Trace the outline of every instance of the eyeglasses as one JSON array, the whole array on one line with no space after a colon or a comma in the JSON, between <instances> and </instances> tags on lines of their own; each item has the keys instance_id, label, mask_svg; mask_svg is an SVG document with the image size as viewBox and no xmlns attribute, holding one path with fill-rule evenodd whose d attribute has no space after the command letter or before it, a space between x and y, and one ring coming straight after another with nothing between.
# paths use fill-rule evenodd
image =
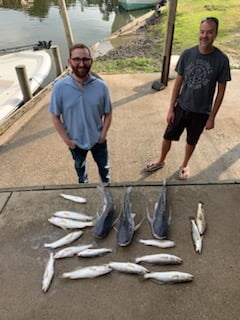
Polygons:
<instances>
[{"instance_id":1,"label":"eyeglasses","mask_svg":"<svg viewBox=\"0 0 240 320\"><path fill-rule=\"evenodd\" d=\"M91 59L92 61L92 59L88 57L78 58L80 57L75 57L70 59L75 63L79 64L81 61L83 64L87 64Z\"/></svg>"},{"instance_id":2,"label":"eyeglasses","mask_svg":"<svg viewBox=\"0 0 240 320\"><path fill-rule=\"evenodd\" d=\"M217 30L218 28L219 22L217 18L213 17L208 17L204 18L201 22L201 24L207 21L212 21L216 24Z\"/></svg>"}]
</instances>

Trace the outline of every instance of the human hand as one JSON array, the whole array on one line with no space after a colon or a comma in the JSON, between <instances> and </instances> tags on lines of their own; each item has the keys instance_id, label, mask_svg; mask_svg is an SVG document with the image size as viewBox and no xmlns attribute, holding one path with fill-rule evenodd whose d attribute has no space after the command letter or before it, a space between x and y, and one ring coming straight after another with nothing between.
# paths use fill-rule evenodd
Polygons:
<instances>
[{"instance_id":1,"label":"human hand","mask_svg":"<svg viewBox=\"0 0 240 320\"><path fill-rule=\"evenodd\" d=\"M172 110L168 112L167 117L167 122L168 124L172 124L174 120L174 115L175 117L174 110L173 112Z\"/></svg>"}]
</instances>

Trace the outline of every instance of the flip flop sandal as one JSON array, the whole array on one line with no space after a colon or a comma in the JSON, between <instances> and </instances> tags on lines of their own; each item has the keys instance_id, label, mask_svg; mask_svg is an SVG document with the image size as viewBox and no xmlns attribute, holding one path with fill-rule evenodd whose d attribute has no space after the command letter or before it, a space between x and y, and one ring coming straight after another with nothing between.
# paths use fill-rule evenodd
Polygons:
<instances>
[{"instance_id":1,"label":"flip flop sandal","mask_svg":"<svg viewBox=\"0 0 240 320\"><path fill-rule=\"evenodd\" d=\"M181 167L179 168L178 177L180 180L185 180L189 178L189 168L188 166L183 168Z\"/></svg>"},{"instance_id":2,"label":"flip flop sandal","mask_svg":"<svg viewBox=\"0 0 240 320\"><path fill-rule=\"evenodd\" d=\"M158 164L154 162L151 163L146 166L146 171L149 172L153 172L158 170L164 167L165 163Z\"/></svg>"}]
</instances>

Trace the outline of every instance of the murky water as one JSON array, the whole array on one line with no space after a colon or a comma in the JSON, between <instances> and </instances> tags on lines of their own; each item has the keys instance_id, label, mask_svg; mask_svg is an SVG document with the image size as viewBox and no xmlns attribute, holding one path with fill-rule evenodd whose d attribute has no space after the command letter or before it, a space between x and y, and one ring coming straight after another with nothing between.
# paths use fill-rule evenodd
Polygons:
<instances>
[{"instance_id":1,"label":"murky water","mask_svg":"<svg viewBox=\"0 0 240 320\"><path fill-rule=\"evenodd\" d=\"M0 50L19 46L35 44L39 41L53 41L51 43L59 46L60 51L63 64L65 65L68 57L68 46L63 22L61 16L58 1L54 0L0 0L0 25L1 35ZM74 42L82 42L90 46L107 37L113 32L117 30L129 22L132 18L137 17L147 12L146 10L127 12L118 8L117 0L75 0L71 1L66 1L68 14L73 36ZM53 67L46 82L50 82L55 76L55 71Z\"/></svg>"}]
</instances>

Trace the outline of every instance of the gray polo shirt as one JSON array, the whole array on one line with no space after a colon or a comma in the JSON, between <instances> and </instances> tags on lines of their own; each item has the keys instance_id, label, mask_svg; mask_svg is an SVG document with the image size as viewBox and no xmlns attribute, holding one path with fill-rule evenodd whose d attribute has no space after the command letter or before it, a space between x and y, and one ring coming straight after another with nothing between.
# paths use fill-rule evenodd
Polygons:
<instances>
[{"instance_id":1,"label":"gray polo shirt","mask_svg":"<svg viewBox=\"0 0 240 320\"><path fill-rule=\"evenodd\" d=\"M91 75L89 77L84 83L82 89L79 88L73 79L71 75L69 75L57 81L54 85L52 92L49 109L49 112L61 117L65 128L69 136L76 144L80 148L87 150L91 149L98 141L101 134L103 123L103 117L104 115L112 112L112 107L108 87L104 81Z\"/></svg>"}]
</instances>

